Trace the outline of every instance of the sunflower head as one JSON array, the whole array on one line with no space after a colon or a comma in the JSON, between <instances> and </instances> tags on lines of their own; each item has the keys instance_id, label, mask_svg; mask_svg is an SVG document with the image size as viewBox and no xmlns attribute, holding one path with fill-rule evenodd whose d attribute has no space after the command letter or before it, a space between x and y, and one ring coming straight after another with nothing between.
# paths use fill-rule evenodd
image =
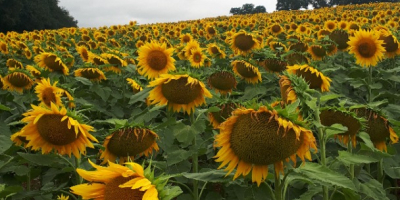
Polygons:
<instances>
[{"instance_id":1,"label":"sunflower head","mask_svg":"<svg viewBox=\"0 0 400 200\"><path fill-rule=\"evenodd\" d=\"M119 163L125 163L129 157L132 161L134 158L134 156L141 155L149 156L154 150L158 151L159 148L156 142L158 135L150 129L137 126L128 126L130 127L125 127L115 130L108 136L106 138L103 145L105 148L100 157L103 161L103 164L108 161L115 162L116 158L119 157Z\"/></svg>"},{"instance_id":2,"label":"sunflower head","mask_svg":"<svg viewBox=\"0 0 400 200\"><path fill-rule=\"evenodd\" d=\"M24 92L22 91L24 90L28 90L32 87L34 83L28 72L24 71L26 70L21 70L15 69L11 71L4 77L3 78L3 84L5 85L2 87L10 91L16 91L20 93Z\"/></svg>"},{"instance_id":3,"label":"sunflower head","mask_svg":"<svg viewBox=\"0 0 400 200\"><path fill-rule=\"evenodd\" d=\"M156 177L151 169L150 165L145 169L139 164L132 162L126 162L125 166L116 164L108 161L109 166L103 167L95 164L89 160L89 162L96 171L87 171L83 169L76 169L79 175L89 182L71 187L72 193L82 196L83 199L98 199L111 200L117 198L121 200L142 199L147 200L172 199L183 192L178 188L180 187L167 185L168 183L168 177L161 175Z\"/></svg>"},{"instance_id":4,"label":"sunflower head","mask_svg":"<svg viewBox=\"0 0 400 200\"><path fill-rule=\"evenodd\" d=\"M61 106L62 105L61 98L63 92L64 91L56 86L58 82L56 81L55 81L52 86L50 79L48 78L46 79L41 79L40 81L35 88L35 92L37 95L39 100L45 105L49 107L51 106L51 103L53 103L57 106Z\"/></svg>"},{"instance_id":5,"label":"sunflower head","mask_svg":"<svg viewBox=\"0 0 400 200\"><path fill-rule=\"evenodd\" d=\"M17 60L11 58L7 60L6 65L8 68L13 69L22 69L24 68L22 63Z\"/></svg>"},{"instance_id":6,"label":"sunflower head","mask_svg":"<svg viewBox=\"0 0 400 200\"><path fill-rule=\"evenodd\" d=\"M226 102L218 104L217 103L217 107L221 110L213 112L209 112L208 116L209 120L212 124L214 129L217 129L221 123L222 123L231 116L233 111L240 106L238 103L230 102Z\"/></svg>"},{"instance_id":7,"label":"sunflower head","mask_svg":"<svg viewBox=\"0 0 400 200\"><path fill-rule=\"evenodd\" d=\"M383 46L384 41L379 40L379 34L374 31L370 31L360 30L355 32L353 37L350 37L347 43L349 46L349 53L354 54L356 58L356 63L364 67L376 66L379 61L383 59L385 50Z\"/></svg>"},{"instance_id":8,"label":"sunflower head","mask_svg":"<svg viewBox=\"0 0 400 200\"><path fill-rule=\"evenodd\" d=\"M207 56L201 51L203 50L199 48L197 49L191 49L191 53L188 59L190 62L191 66L195 68L199 68L205 65L204 64L204 63L207 58Z\"/></svg>"},{"instance_id":9,"label":"sunflower head","mask_svg":"<svg viewBox=\"0 0 400 200\"><path fill-rule=\"evenodd\" d=\"M231 63L234 73L240 77L240 78L245 79L246 82L255 84L262 81L261 74L256 66L255 66L250 62L243 60L236 60Z\"/></svg>"},{"instance_id":10,"label":"sunflower head","mask_svg":"<svg viewBox=\"0 0 400 200\"><path fill-rule=\"evenodd\" d=\"M330 78L325 76L324 74L313 67L310 66L306 64L304 65L298 65L288 66L288 67L287 71L292 74L296 74L296 75L304 78L306 82L308 82L310 88L313 89L320 89L322 92L329 91L331 79Z\"/></svg>"},{"instance_id":11,"label":"sunflower head","mask_svg":"<svg viewBox=\"0 0 400 200\"><path fill-rule=\"evenodd\" d=\"M250 53L253 49L255 49L259 48L260 44L260 43L256 38L256 36L250 33L245 32L244 30L240 30L240 31L234 34L230 39L230 43L231 47L237 55L238 54L246 54Z\"/></svg>"},{"instance_id":12,"label":"sunflower head","mask_svg":"<svg viewBox=\"0 0 400 200\"><path fill-rule=\"evenodd\" d=\"M149 87L155 87L150 91L149 98L151 104L166 105L175 112L182 110L189 114L193 112L195 108L205 103L205 97L211 98L212 96L210 92L206 88L203 82L186 74L184 75L178 75L162 74L159 78L149 83Z\"/></svg>"},{"instance_id":13,"label":"sunflower head","mask_svg":"<svg viewBox=\"0 0 400 200\"><path fill-rule=\"evenodd\" d=\"M308 51L311 55L313 60L322 60L327 54L327 53L324 47L320 45L311 45L310 47L309 45Z\"/></svg>"},{"instance_id":14,"label":"sunflower head","mask_svg":"<svg viewBox=\"0 0 400 200\"><path fill-rule=\"evenodd\" d=\"M130 78L127 78L126 80L128 83L132 88L134 94L138 93L139 92L143 89L137 82L137 81L134 80Z\"/></svg>"},{"instance_id":15,"label":"sunflower head","mask_svg":"<svg viewBox=\"0 0 400 200\"><path fill-rule=\"evenodd\" d=\"M27 123L22 129L20 136L25 137L28 142L27 147L31 147L33 150L37 150L41 149L43 155L49 153L53 150L62 155L69 155L74 154L75 157L80 158L80 155L86 153L86 147L94 148L93 144L88 140L97 141L96 137L95 139L89 132L94 130L94 128L88 125L80 123L78 116L68 111L63 107L58 107L51 102L51 108L32 105L32 109L23 114L25 117L20 121Z\"/></svg>"},{"instance_id":16,"label":"sunflower head","mask_svg":"<svg viewBox=\"0 0 400 200\"><path fill-rule=\"evenodd\" d=\"M139 48L138 53L139 54L138 61L138 67L137 69L140 75L143 75L150 79L154 79L158 77L162 74L169 73L167 72L176 70L174 65L175 59L172 57L174 50L173 48L167 48L165 43L161 44L155 41L150 42L152 43L147 43Z\"/></svg>"},{"instance_id":17,"label":"sunflower head","mask_svg":"<svg viewBox=\"0 0 400 200\"><path fill-rule=\"evenodd\" d=\"M233 89L236 88L237 82L234 76L231 72L225 71L218 71L214 73L208 78L208 84L210 87L215 89L218 94L218 92L224 95L231 92L232 92Z\"/></svg>"},{"instance_id":18,"label":"sunflower head","mask_svg":"<svg viewBox=\"0 0 400 200\"><path fill-rule=\"evenodd\" d=\"M285 70L286 70L287 63L286 62L281 60L277 58L268 58L262 61L263 65L262 65L265 70L269 72L275 73L279 73Z\"/></svg>"},{"instance_id":19,"label":"sunflower head","mask_svg":"<svg viewBox=\"0 0 400 200\"><path fill-rule=\"evenodd\" d=\"M98 68L90 67L86 68L81 68L74 71L74 75L78 77L83 77L88 79L94 82L99 82L107 79L104 74L102 70Z\"/></svg>"},{"instance_id":20,"label":"sunflower head","mask_svg":"<svg viewBox=\"0 0 400 200\"><path fill-rule=\"evenodd\" d=\"M40 68L41 67L47 69L52 72L55 71L63 73L64 75L68 75L69 71L68 67L67 67L58 55L57 55L53 53L48 53L44 52L34 57L34 60Z\"/></svg>"},{"instance_id":21,"label":"sunflower head","mask_svg":"<svg viewBox=\"0 0 400 200\"><path fill-rule=\"evenodd\" d=\"M289 53L284 56L284 60L286 61L288 65L303 64L305 64L310 63L309 54L305 52L292 52L290 53Z\"/></svg>"},{"instance_id":22,"label":"sunflower head","mask_svg":"<svg viewBox=\"0 0 400 200\"><path fill-rule=\"evenodd\" d=\"M231 116L219 126L220 132L216 137L215 142L215 147L221 147L216 156L216 162L222 162L219 169L227 165L225 170L230 174L236 167L235 179L241 175L245 176L252 171L252 181L257 183L258 186L265 180L268 174L268 165L274 164L276 176L283 171L283 162L286 162L289 158L295 163L297 154L303 161L307 159L311 160L310 148L316 149L315 139L311 131L282 116L275 110L262 106L258 110L242 108L235 109Z\"/></svg>"},{"instance_id":23,"label":"sunflower head","mask_svg":"<svg viewBox=\"0 0 400 200\"><path fill-rule=\"evenodd\" d=\"M381 36L380 34L379 40L385 41L384 42L382 46L385 48L385 53L386 57L390 58L394 58L395 56L400 54L400 45L397 39L394 35L387 31L381 31Z\"/></svg>"}]
</instances>

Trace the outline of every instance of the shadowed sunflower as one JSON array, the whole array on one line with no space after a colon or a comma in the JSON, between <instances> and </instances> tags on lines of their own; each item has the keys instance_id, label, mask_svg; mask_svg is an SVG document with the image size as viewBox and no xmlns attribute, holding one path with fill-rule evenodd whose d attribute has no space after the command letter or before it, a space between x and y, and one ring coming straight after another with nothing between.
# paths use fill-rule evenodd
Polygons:
<instances>
[{"instance_id":1,"label":"shadowed sunflower","mask_svg":"<svg viewBox=\"0 0 400 200\"><path fill-rule=\"evenodd\" d=\"M64 64L62 60L57 55L52 53L48 53L44 52L34 57L34 61L36 62L39 67L45 68L52 72L54 71L61 72L65 75L68 75L69 71L68 67Z\"/></svg>"},{"instance_id":2,"label":"shadowed sunflower","mask_svg":"<svg viewBox=\"0 0 400 200\"><path fill-rule=\"evenodd\" d=\"M213 112L209 112L208 114L208 118L211 123L212 124L214 129L217 129L221 123L222 123L231 116L233 111L237 108L239 107L239 105L235 103L231 102L227 103L226 103L218 105L218 106L220 109L220 111Z\"/></svg>"},{"instance_id":3,"label":"shadowed sunflower","mask_svg":"<svg viewBox=\"0 0 400 200\"><path fill-rule=\"evenodd\" d=\"M4 80L3 82L3 78L0 74L0 89L4 89L5 87Z\"/></svg>"},{"instance_id":4,"label":"shadowed sunflower","mask_svg":"<svg viewBox=\"0 0 400 200\"><path fill-rule=\"evenodd\" d=\"M147 43L143 46L138 49L138 55L139 53L138 62L138 71L140 75L143 75L150 79L154 79L158 77L162 74L169 73L167 72L175 70L174 62L176 60L172 57L174 50L173 48L166 48L166 43L160 44L158 42L152 41L151 43Z\"/></svg>"},{"instance_id":5,"label":"shadowed sunflower","mask_svg":"<svg viewBox=\"0 0 400 200\"><path fill-rule=\"evenodd\" d=\"M13 69L22 69L24 68L21 62L18 61L14 59L11 58L7 60L6 65L6 66L12 70Z\"/></svg>"},{"instance_id":6,"label":"shadowed sunflower","mask_svg":"<svg viewBox=\"0 0 400 200\"><path fill-rule=\"evenodd\" d=\"M119 165L108 161L109 167L103 167L92 163L89 159L89 163L97 170L93 171L88 171L81 169L77 169L77 173L86 180L91 183L77 185L70 188L73 193L82 196L82 199L87 200L91 199L100 200L112 200L116 199L123 200L139 199L144 200L158 200L159 192L149 179L146 178L144 170L142 166L136 163L131 162L125 163L125 166Z\"/></svg>"},{"instance_id":7,"label":"shadowed sunflower","mask_svg":"<svg viewBox=\"0 0 400 200\"><path fill-rule=\"evenodd\" d=\"M260 44L258 43L260 43L253 34L248 33L243 30L240 30L240 31L234 34L229 40L229 42L233 51L236 53L234 54L245 54L249 53L254 49L255 49L259 48Z\"/></svg>"},{"instance_id":8,"label":"shadowed sunflower","mask_svg":"<svg viewBox=\"0 0 400 200\"><path fill-rule=\"evenodd\" d=\"M78 46L76 47L76 51L77 51L84 62L88 62L89 60L90 51L89 51L87 47L82 45L83 46Z\"/></svg>"},{"instance_id":9,"label":"shadowed sunflower","mask_svg":"<svg viewBox=\"0 0 400 200\"><path fill-rule=\"evenodd\" d=\"M320 72L316 69L306 64L304 65L298 65L288 66L287 71L292 74L303 77L308 84L311 89L317 89L319 88L322 92L329 91L331 79Z\"/></svg>"},{"instance_id":10,"label":"shadowed sunflower","mask_svg":"<svg viewBox=\"0 0 400 200\"><path fill-rule=\"evenodd\" d=\"M205 97L211 98L212 96L210 92L206 88L204 84L200 81L187 75L178 75L162 74L159 78L149 83L149 87L155 87L150 91L149 98L151 104L164 105L168 105L169 108L175 112L179 112L181 110L189 114L193 112L195 108L205 103Z\"/></svg>"},{"instance_id":11,"label":"shadowed sunflower","mask_svg":"<svg viewBox=\"0 0 400 200\"><path fill-rule=\"evenodd\" d=\"M287 63L286 62L281 60L277 58L268 58L261 62L263 63L262 67L267 71L273 73L279 73L285 70L286 70Z\"/></svg>"},{"instance_id":12,"label":"shadowed sunflower","mask_svg":"<svg viewBox=\"0 0 400 200\"><path fill-rule=\"evenodd\" d=\"M9 53L8 48L8 46L6 42L0 41L0 52L5 55Z\"/></svg>"},{"instance_id":13,"label":"shadowed sunflower","mask_svg":"<svg viewBox=\"0 0 400 200\"><path fill-rule=\"evenodd\" d=\"M373 31L358 30L354 33L354 37L350 37L348 42L349 48L349 53L354 54L356 59L356 63L364 67L376 66L379 61L383 59L385 50L383 46L384 41L379 40L379 35Z\"/></svg>"},{"instance_id":14,"label":"shadowed sunflower","mask_svg":"<svg viewBox=\"0 0 400 200\"><path fill-rule=\"evenodd\" d=\"M220 49L220 47L215 43L210 43L206 46L208 46L207 50L209 54L213 57L217 57L221 59L224 59L226 57L226 53Z\"/></svg>"},{"instance_id":15,"label":"shadowed sunflower","mask_svg":"<svg viewBox=\"0 0 400 200\"><path fill-rule=\"evenodd\" d=\"M58 108L55 104L51 103L51 108L43 107L32 105L32 109L23 114L25 117L20 121L27 123L22 129L20 136L25 137L29 142L26 147L32 147L32 150L37 150L41 149L42 154L48 154L53 150L62 155L67 155L71 156L71 152L75 157L80 158L81 154L86 154L86 146L94 148L93 144L88 140L98 142L96 138L91 135L88 131L93 131L93 127L85 124L82 124L72 117L67 114L67 110L63 107Z\"/></svg>"},{"instance_id":16,"label":"shadowed sunflower","mask_svg":"<svg viewBox=\"0 0 400 200\"><path fill-rule=\"evenodd\" d=\"M384 41L383 45L382 45L385 49L385 56L388 58L394 58L395 56L400 54L400 45L396 37L391 34L390 32L386 31L381 31L381 35L378 39Z\"/></svg>"},{"instance_id":17,"label":"shadowed sunflower","mask_svg":"<svg viewBox=\"0 0 400 200\"><path fill-rule=\"evenodd\" d=\"M252 181L257 183L258 186L265 180L268 174L268 165L274 164L276 176L283 171L283 162L290 158L295 164L297 155L304 163L305 159L311 160L310 148L316 149L315 139L311 131L283 118L274 110L270 110L263 106L257 111L250 109L240 108L236 109L228 119L219 126L220 132L216 137L215 142L215 147L221 147L216 156L216 162L222 162L219 169L227 165L226 170L230 174L236 167L236 172L233 179L235 179L241 175L245 176L252 171Z\"/></svg>"},{"instance_id":18,"label":"shadowed sunflower","mask_svg":"<svg viewBox=\"0 0 400 200\"><path fill-rule=\"evenodd\" d=\"M234 76L231 72L225 71L218 71L214 73L208 78L208 84L211 88L215 89L217 93L221 93L221 95L225 95L232 92L233 89L236 88L237 82Z\"/></svg>"},{"instance_id":19,"label":"shadowed sunflower","mask_svg":"<svg viewBox=\"0 0 400 200\"><path fill-rule=\"evenodd\" d=\"M78 77L84 77L94 82L99 82L107 79L104 74L100 69L96 68L83 68L75 70L74 75Z\"/></svg>"},{"instance_id":20,"label":"shadowed sunflower","mask_svg":"<svg viewBox=\"0 0 400 200\"><path fill-rule=\"evenodd\" d=\"M135 94L139 92L143 89L136 81L130 78L128 78L125 80L129 83L133 90L134 95Z\"/></svg>"},{"instance_id":21,"label":"shadowed sunflower","mask_svg":"<svg viewBox=\"0 0 400 200\"><path fill-rule=\"evenodd\" d=\"M346 127L347 127L347 131L343 133L335 135L336 140L337 139L345 145L349 144L349 139L354 147L356 147L356 134L360 131L362 127L362 123L360 121L353 113L345 111L343 111L335 109L323 109L320 114L321 124L325 126L330 126L334 124L341 124Z\"/></svg>"},{"instance_id":22,"label":"shadowed sunflower","mask_svg":"<svg viewBox=\"0 0 400 200\"><path fill-rule=\"evenodd\" d=\"M323 59L327 54L327 53L324 47L320 45L311 45L310 47L309 45L308 51L311 55L313 60L315 60L319 61Z\"/></svg>"},{"instance_id":23,"label":"shadowed sunflower","mask_svg":"<svg viewBox=\"0 0 400 200\"><path fill-rule=\"evenodd\" d=\"M304 63L306 64L310 62L310 60L307 55L310 55L308 54L307 54L299 52L293 52L284 56L284 58L288 65L302 64Z\"/></svg>"},{"instance_id":24,"label":"shadowed sunflower","mask_svg":"<svg viewBox=\"0 0 400 200\"><path fill-rule=\"evenodd\" d=\"M90 62L98 66L101 65L108 64L108 61L100 56L94 53L90 53L89 56L89 62Z\"/></svg>"},{"instance_id":25,"label":"shadowed sunflower","mask_svg":"<svg viewBox=\"0 0 400 200\"><path fill-rule=\"evenodd\" d=\"M30 65L28 65L26 66L26 70L28 70L31 74L31 75L37 79L41 79L41 73L37 68Z\"/></svg>"},{"instance_id":26,"label":"shadowed sunflower","mask_svg":"<svg viewBox=\"0 0 400 200\"><path fill-rule=\"evenodd\" d=\"M108 161L115 162L116 158L119 157L119 163L123 163L129 160L133 160L136 155L142 156L141 155L149 156L154 150L159 151L159 148L155 140L158 139L158 135L150 129L135 127L129 127L127 128L122 128L113 132L112 134L106 137L103 145L105 148L100 157L103 161L102 164L104 164Z\"/></svg>"},{"instance_id":27,"label":"shadowed sunflower","mask_svg":"<svg viewBox=\"0 0 400 200\"><path fill-rule=\"evenodd\" d=\"M366 119L367 121L367 126L365 131L369 134L371 140L376 148L382 151L388 152L387 151L386 141L388 137L392 143L397 143L399 139L398 135L394 132L393 128L390 125L387 119L371 109L362 108L358 108L354 110L358 117L362 117Z\"/></svg>"},{"instance_id":28,"label":"shadowed sunflower","mask_svg":"<svg viewBox=\"0 0 400 200\"><path fill-rule=\"evenodd\" d=\"M126 61L123 60L117 55L112 54L108 53L102 53L101 56L102 58L106 59L108 63L112 65L113 66L105 67L104 70L107 71L112 71L119 74L119 73L123 72L122 71L121 67L126 67L127 65Z\"/></svg>"},{"instance_id":29,"label":"shadowed sunflower","mask_svg":"<svg viewBox=\"0 0 400 200\"><path fill-rule=\"evenodd\" d=\"M27 90L28 90L32 87L34 83L32 79L30 78L28 74L22 71L20 71L16 70L16 71L9 72L8 75L3 78L3 83L5 88L10 91L16 91L20 93L22 93L24 89Z\"/></svg>"},{"instance_id":30,"label":"shadowed sunflower","mask_svg":"<svg viewBox=\"0 0 400 200\"><path fill-rule=\"evenodd\" d=\"M61 98L63 91L63 89L61 89L56 86L58 82L56 81L55 81L52 86L49 78L47 79L43 79L39 82L35 88L35 92L40 101L45 105L49 107L51 106L51 103L53 103L57 106L62 106Z\"/></svg>"},{"instance_id":31,"label":"shadowed sunflower","mask_svg":"<svg viewBox=\"0 0 400 200\"><path fill-rule=\"evenodd\" d=\"M283 75L278 77L280 77L279 83L281 94L282 102L283 100L284 104L290 104L296 101L297 100L297 96L295 91L293 87L292 88L292 83L290 79L286 76Z\"/></svg>"},{"instance_id":32,"label":"shadowed sunflower","mask_svg":"<svg viewBox=\"0 0 400 200\"><path fill-rule=\"evenodd\" d=\"M329 35L329 39L333 41L337 44L337 49L342 50L346 50L348 47L349 46L347 42L349 41L349 34L344 30L333 30Z\"/></svg>"},{"instance_id":33,"label":"shadowed sunflower","mask_svg":"<svg viewBox=\"0 0 400 200\"><path fill-rule=\"evenodd\" d=\"M250 63L243 60L236 60L231 63L232 64L234 73L240 77L241 78L246 79L244 80L248 83L257 84L257 83L262 81L261 74L258 69L258 68L254 66Z\"/></svg>"}]
</instances>

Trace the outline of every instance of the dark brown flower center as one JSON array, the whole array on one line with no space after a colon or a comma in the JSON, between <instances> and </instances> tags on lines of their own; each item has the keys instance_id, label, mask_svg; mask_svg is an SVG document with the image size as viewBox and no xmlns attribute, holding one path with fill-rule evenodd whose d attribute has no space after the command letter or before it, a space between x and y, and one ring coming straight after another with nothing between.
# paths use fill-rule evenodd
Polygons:
<instances>
[{"instance_id":1,"label":"dark brown flower center","mask_svg":"<svg viewBox=\"0 0 400 200\"><path fill-rule=\"evenodd\" d=\"M340 111L330 110L323 110L320 114L321 123L325 126L330 126L334 124L341 124L349 129L344 133L339 134L341 135L348 135L353 136L357 134L361 127L361 125L359 121L355 118L349 114L344 113Z\"/></svg>"},{"instance_id":2,"label":"dark brown flower center","mask_svg":"<svg viewBox=\"0 0 400 200\"><path fill-rule=\"evenodd\" d=\"M253 40L253 37L251 35L247 35L244 33L237 35L234 39L234 45L239 49L242 51L248 51L252 49L254 47L255 43Z\"/></svg>"},{"instance_id":3,"label":"dark brown flower center","mask_svg":"<svg viewBox=\"0 0 400 200\"><path fill-rule=\"evenodd\" d=\"M285 159L294 154L302 144L302 140L297 140L295 132L291 129L285 133L283 128L279 126L278 122L273 119L270 121L271 114L266 112L256 114L254 113L245 114L238 117L236 122L233 126L230 141L232 150L240 160L257 165L268 165Z\"/></svg>"},{"instance_id":4,"label":"dark brown flower center","mask_svg":"<svg viewBox=\"0 0 400 200\"><path fill-rule=\"evenodd\" d=\"M316 57L321 58L325 56L326 56L326 50L321 46L312 46L311 49L312 52Z\"/></svg>"},{"instance_id":5,"label":"dark brown flower center","mask_svg":"<svg viewBox=\"0 0 400 200\"><path fill-rule=\"evenodd\" d=\"M388 126L388 122L386 121L380 116L376 113L371 110L363 108L361 108L354 111L356 112L358 117L362 117L366 119L367 121L367 127L365 131L369 134L370 138L373 143L377 143L386 141L386 139L390 137L390 134Z\"/></svg>"},{"instance_id":6,"label":"dark brown flower center","mask_svg":"<svg viewBox=\"0 0 400 200\"><path fill-rule=\"evenodd\" d=\"M100 73L96 70L89 69L85 69L81 71L82 76L88 79L95 79L99 77L100 75Z\"/></svg>"},{"instance_id":7,"label":"dark brown flower center","mask_svg":"<svg viewBox=\"0 0 400 200\"><path fill-rule=\"evenodd\" d=\"M211 47L211 52L214 54L220 53L217 47Z\"/></svg>"},{"instance_id":8,"label":"dark brown flower center","mask_svg":"<svg viewBox=\"0 0 400 200\"><path fill-rule=\"evenodd\" d=\"M346 49L348 46L347 42L349 41L349 36L347 32L343 30L334 30L329 36L329 38L333 41L338 44L337 48L341 50Z\"/></svg>"},{"instance_id":9,"label":"dark brown flower center","mask_svg":"<svg viewBox=\"0 0 400 200\"><path fill-rule=\"evenodd\" d=\"M55 71L63 71L64 68L61 61L60 60L56 62L57 56L53 55L49 55L51 56L46 56L44 60L45 65L49 68Z\"/></svg>"},{"instance_id":10,"label":"dark brown flower center","mask_svg":"<svg viewBox=\"0 0 400 200\"><path fill-rule=\"evenodd\" d=\"M282 30L280 26L278 25L273 25L271 29L273 31L271 32L278 33Z\"/></svg>"},{"instance_id":11,"label":"dark brown flower center","mask_svg":"<svg viewBox=\"0 0 400 200\"><path fill-rule=\"evenodd\" d=\"M13 86L18 87L23 87L27 86L31 83L31 79L26 75L21 73L13 73L7 77L8 80Z\"/></svg>"},{"instance_id":12,"label":"dark brown flower center","mask_svg":"<svg viewBox=\"0 0 400 200\"><path fill-rule=\"evenodd\" d=\"M209 77L208 82L210 86L217 89L217 90L228 91L236 87L237 82L233 74L229 72L223 71L221 72L217 72L213 74Z\"/></svg>"},{"instance_id":13,"label":"dark brown flower center","mask_svg":"<svg viewBox=\"0 0 400 200\"><path fill-rule=\"evenodd\" d=\"M113 136L111 137L107 147L110 152L117 156L135 156L139 154L143 153L148 149L155 143L156 137L154 134L150 133L150 131L146 129L132 128L127 128L125 129L119 130L113 133Z\"/></svg>"},{"instance_id":14,"label":"dark brown flower center","mask_svg":"<svg viewBox=\"0 0 400 200\"><path fill-rule=\"evenodd\" d=\"M395 42L394 37L393 35L389 35L387 36L381 36L379 39L384 41L384 44L382 46L385 48L386 52L390 53L392 52L396 52L398 49L399 48L398 43Z\"/></svg>"},{"instance_id":15,"label":"dark brown flower center","mask_svg":"<svg viewBox=\"0 0 400 200\"><path fill-rule=\"evenodd\" d=\"M167 83L162 85L162 93L165 98L170 102L168 103L181 104L187 104L191 103L202 95L202 89L200 84L196 83L188 84L188 78L186 77L182 77L177 80L172 80Z\"/></svg>"},{"instance_id":16,"label":"dark brown flower center","mask_svg":"<svg viewBox=\"0 0 400 200\"><path fill-rule=\"evenodd\" d=\"M152 69L157 70L161 70L165 68L167 64L167 56L162 51L158 50L152 50L147 56L146 60L148 64Z\"/></svg>"},{"instance_id":17,"label":"dark brown flower center","mask_svg":"<svg viewBox=\"0 0 400 200\"><path fill-rule=\"evenodd\" d=\"M376 44L372 41L367 39L361 42L360 42L357 48L358 51L361 56L365 58L370 58L375 55L375 54L377 50Z\"/></svg>"},{"instance_id":18,"label":"dark brown flower center","mask_svg":"<svg viewBox=\"0 0 400 200\"><path fill-rule=\"evenodd\" d=\"M129 181L135 177L126 177L120 176L115 178L106 184L105 190L104 193L104 200L116 200L114 199L123 200L140 200L142 199L145 192L146 191L141 191L138 189L124 188L120 188L119 186Z\"/></svg>"},{"instance_id":19,"label":"dark brown flower center","mask_svg":"<svg viewBox=\"0 0 400 200\"><path fill-rule=\"evenodd\" d=\"M270 58L268 60L267 58L264 62L265 69L268 71L274 72L278 72L278 73L283 71L286 70L287 63L278 59Z\"/></svg>"},{"instance_id":20,"label":"dark brown flower center","mask_svg":"<svg viewBox=\"0 0 400 200\"><path fill-rule=\"evenodd\" d=\"M221 123L223 122L232 115L232 111L234 111L238 106L236 104L232 103L228 103L219 106L221 110L217 112L211 112L211 113L216 121L219 123Z\"/></svg>"},{"instance_id":21,"label":"dark brown flower center","mask_svg":"<svg viewBox=\"0 0 400 200\"><path fill-rule=\"evenodd\" d=\"M313 73L312 74L310 70L305 71L305 69L301 70L297 70L296 74L299 76L303 77L308 84L311 89L316 89L321 88L321 87L323 83L321 76L317 76L317 74ZM318 73L317 71L316 73Z\"/></svg>"},{"instance_id":22,"label":"dark brown flower center","mask_svg":"<svg viewBox=\"0 0 400 200\"><path fill-rule=\"evenodd\" d=\"M68 129L68 119L65 120L61 122L61 119L65 116L58 114L45 114L37 121L36 126L39 133L41 137L49 143L53 145L57 145L61 146L63 145L67 145L73 142L79 137L80 133L76 134L73 127L70 128L72 129Z\"/></svg>"},{"instance_id":23,"label":"dark brown flower center","mask_svg":"<svg viewBox=\"0 0 400 200\"><path fill-rule=\"evenodd\" d=\"M50 107L51 106L51 102L55 103L56 101L56 97L54 93L55 92L52 88L48 87L44 89L41 94L42 96L43 101L46 105Z\"/></svg>"}]
</instances>

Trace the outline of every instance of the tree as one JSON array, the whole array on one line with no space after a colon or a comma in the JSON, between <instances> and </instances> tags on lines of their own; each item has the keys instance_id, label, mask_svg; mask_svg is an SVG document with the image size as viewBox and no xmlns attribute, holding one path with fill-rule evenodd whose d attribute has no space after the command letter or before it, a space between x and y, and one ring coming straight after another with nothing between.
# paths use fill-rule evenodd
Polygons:
<instances>
[{"instance_id":1,"label":"tree","mask_svg":"<svg viewBox=\"0 0 400 200\"><path fill-rule=\"evenodd\" d=\"M301 8L307 9L308 7L309 1L307 0L277 0L276 9L277 10L299 10Z\"/></svg>"},{"instance_id":2,"label":"tree","mask_svg":"<svg viewBox=\"0 0 400 200\"><path fill-rule=\"evenodd\" d=\"M254 7L254 4L243 4L242 7L238 7L232 8L230 10L230 14L237 15L249 14L260 13L266 13L266 9L265 7L260 5L261 6Z\"/></svg>"},{"instance_id":3,"label":"tree","mask_svg":"<svg viewBox=\"0 0 400 200\"><path fill-rule=\"evenodd\" d=\"M58 6L58 0L0 0L0 32L14 31L21 32L25 30L27 31L47 29L56 29L64 27L77 27L77 21L71 16L67 10Z\"/></svg>"}]
</instances>

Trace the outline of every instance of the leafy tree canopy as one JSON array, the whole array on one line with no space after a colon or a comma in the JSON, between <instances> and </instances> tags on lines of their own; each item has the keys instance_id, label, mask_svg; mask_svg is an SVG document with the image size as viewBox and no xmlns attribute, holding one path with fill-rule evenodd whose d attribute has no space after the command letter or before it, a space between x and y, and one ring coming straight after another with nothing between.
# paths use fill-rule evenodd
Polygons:
<instances>
[{"instance_id":1,"label":"leafy tree canopy","mask_svg":"<svg viewBox=\"0 0 400 200\"><path fill-rule=\"evenodd\" d=\"M254 4L245 4L241 6L243 7L239 7L231 8L230 13L230 14L237 15L249 14L262 13L266 13L266 9L265 7L260 5L256 7L255 8Z\"/></svg>"}]
</instances>

